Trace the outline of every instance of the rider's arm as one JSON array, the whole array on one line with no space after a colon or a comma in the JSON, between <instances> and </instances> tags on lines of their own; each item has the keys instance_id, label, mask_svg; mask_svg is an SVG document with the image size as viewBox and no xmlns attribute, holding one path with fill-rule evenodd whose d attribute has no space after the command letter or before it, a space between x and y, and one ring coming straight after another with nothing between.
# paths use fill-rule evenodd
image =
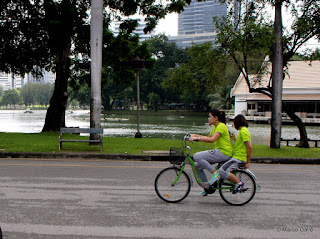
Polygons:
<instances>
[{"instance_id":1,"label":"rider's arm","mask_svg":"<svg viewBox=\"0 0 320 239\"><path fill-rule=\"evenodd\" d=\"M217 132L216 132L211 136L206 136L194 134L192 134L190 140L189 140L190 142L195 141L199 141L208 143L212 143L216 141L221 135L221 133Z\"/></svg>"},{"instance_id":2,"label":"rider's arm","mask_svg":"<svg viewBox=\"0 0 320 239\"><path fill-rule=\"evenodd\" d=\"M247 161L245 167L245 168L249 168L250 162L252 151L252 145L250 141L246 141L245 143L247 150Z\"/></svg>"}]
</instances>

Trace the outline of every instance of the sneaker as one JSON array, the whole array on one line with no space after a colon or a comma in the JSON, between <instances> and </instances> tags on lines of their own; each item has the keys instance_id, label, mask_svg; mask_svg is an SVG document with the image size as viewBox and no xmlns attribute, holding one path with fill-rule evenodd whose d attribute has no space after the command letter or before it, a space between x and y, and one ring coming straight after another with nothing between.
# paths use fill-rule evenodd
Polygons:
<instances>
[{"instance_id":1,"label":"sneaker","mask_svg":"<svg viewBox=\"0 0 320 239\"><path fill-rule=\"evenodd\" d=\"M210 179L209 185L213 185L220 177L219 173L217 170L212 176L211 181Z\"/></svg>"},{"instance_id":2,"label":"sneaker","mask_svg":"<svg viewBox=\"0 0 320 239\"><path fill-rule=\"evenodd\" d=\"M204 188L204 190L197 195L202 196L207 196L208 194L212 194L217 190L212 187L208 187L210 188Z\"/></svg>"},{"instance_id":3,"label":"sneaker","mask_svg":"<svg viewBox=\"0 0 320 239\"><path fill-rule=\"evenodd\" d=\"M207 196L209 194L204 190L197 195L199 196Z\"/></svg>"},{"instance_id":4,"label":"sneaker","mask_svg":"<svg viewBox=\"0 0 320 239\"><path fill-rule=\"evenodd\" d=\"M240 183L236 184L236 185L233 191L233 194L235 194L239 192L243 189L244 185L244 184L241 180Z\"/></svg>"}]
</instances>

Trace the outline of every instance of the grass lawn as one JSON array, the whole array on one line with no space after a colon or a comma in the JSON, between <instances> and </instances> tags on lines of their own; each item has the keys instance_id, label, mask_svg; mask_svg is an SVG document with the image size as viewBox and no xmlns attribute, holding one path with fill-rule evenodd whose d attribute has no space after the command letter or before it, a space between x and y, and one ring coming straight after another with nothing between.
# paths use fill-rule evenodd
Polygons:
<instances>
[{"instance_id":1,"label":"grass lawn","mask_svg":"<svg viewBox=\"0 0 320 239\"><path fill-rule=\"evenodd\" d=\"M14 133L0 133L0 151L5 152L59 152L59 145L58 143L59 133L36 133L32 134ZM140 139L120 137L104 137L103 153L110 154L140 154L144 151L157 150L167 150L171 147L181 147L182 142L178 140L142 138ZM253 145L253 157L291 158L320 158L320 148L311 148L307 149L283 146L279 149L270 149L269 145ZM63 143L63 150L60 152L93 152L100 153L100 145L88 145L88 143ZM192 153L204 150L211 149L213 145L199 142L192 143L194 144L188 143L192 148ZM69 135L68 137L71 137L75 139L88 138L88 136Z\"/></svg>"}]
</instances>

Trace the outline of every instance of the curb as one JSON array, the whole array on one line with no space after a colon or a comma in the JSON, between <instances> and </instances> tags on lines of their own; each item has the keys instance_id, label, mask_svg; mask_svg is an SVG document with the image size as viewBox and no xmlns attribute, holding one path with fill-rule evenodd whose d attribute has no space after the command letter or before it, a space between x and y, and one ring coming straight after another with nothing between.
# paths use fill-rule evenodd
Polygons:
<instances>
[{"instance_id":1,"label":"curb","mask_svg":"<svg viewBox=\"0 0 320 239\"><path fill-rule=\"evenodd\" d=\"M60 159L73 159L77 158L86 159L94 159L117 160L129 160L150 161L169 161L169 156L165 154L110 154L88 153L44 153L36 152L32 153L26 152L0 152L0 158L25 158ZM252 158L251 162L257 163L276 164L320 164L320 158Z\"/></svg>"}]
</instances>

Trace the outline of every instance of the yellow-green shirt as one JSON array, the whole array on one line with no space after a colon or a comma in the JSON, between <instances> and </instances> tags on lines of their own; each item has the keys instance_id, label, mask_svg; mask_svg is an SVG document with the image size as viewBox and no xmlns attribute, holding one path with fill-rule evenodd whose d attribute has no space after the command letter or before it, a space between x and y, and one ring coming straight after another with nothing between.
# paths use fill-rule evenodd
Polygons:
<instances>
[{"instance_id":1,"label":"yellow-green shirt","mask_svg":"<svg viewBox=\"0 0 320 239\"><path fill-rule=\"evenodd\" d=\"M245 142L250 141L251 143L251 137L250 133L246 127L242 127L240 130L234 146L233 153L232 157L240 160L246 162L247 160L247 149L245 143Z\"/></svg>"},{"instance_id":2,"label":"yellow-green shirt","mask_svg":"<svg viewBox=\"0 0 320 239\"><path fill-rule=\"evenodd\" d=\"M217 132L221 134L219 138L214 142L214 147L215 149L219 149L224 155L231 157L232 155L232 146L231 144L229 132L227 126L223 123L220 122L216 127L214 126L210 133L210 136L212 136Z\"/></svg>"}]
</instances>

